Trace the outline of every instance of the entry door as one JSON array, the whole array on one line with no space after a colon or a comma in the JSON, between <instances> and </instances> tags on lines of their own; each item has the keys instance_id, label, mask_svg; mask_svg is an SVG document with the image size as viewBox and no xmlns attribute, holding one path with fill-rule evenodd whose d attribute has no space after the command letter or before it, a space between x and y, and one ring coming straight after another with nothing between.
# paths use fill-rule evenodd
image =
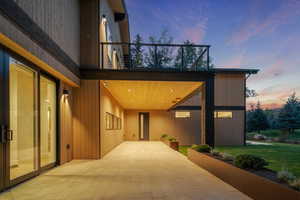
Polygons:
<instances>
[{"instance_id":1,"label":"entry door","mask_svg":"<svg viewBox=\"0 0 300 200\"><path fill-rule=\"evenodd\" d=\"M141 140L148 141L149 139L149 113L142 112L140 113L139 114L139 140Z\"/></svg>"},{"instance_id":2,"label":"entry door","mask_svg":"<svg viewBox=\"0 0 300 200\"><path fill-rule=\"evenodd\" d=\"M7 60L5 60L3 52L2 52L0 48L0 191L4 190L5 184L5 170L6 166L5 157L6 141L5 124L7 124L7 120L8 116L7 114L8 102L8 92L7 88L8 84L8 72L6 66L5 68Z\"/></svg>"}]
</instances>

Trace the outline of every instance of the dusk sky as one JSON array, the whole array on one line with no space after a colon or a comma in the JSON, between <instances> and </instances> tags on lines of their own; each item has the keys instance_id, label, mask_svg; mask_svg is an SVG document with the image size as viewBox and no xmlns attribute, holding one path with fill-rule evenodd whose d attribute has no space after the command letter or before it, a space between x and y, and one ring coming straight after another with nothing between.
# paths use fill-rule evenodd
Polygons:
<instances>
[{"instance_id":1,"label":"dusk sky","mask_svg":"<svg viewBox=\"0 0 300 200\"><path fill-rule=\"evenodd\" d=\"M248 99L248 103L255 103L258 99L264 107L277 107L283 104L291 93L296 92L298 97L300 96L300 0L125 0L129 14L131 37L139 32L145 40L151 35L158 36L162 29L167 29L174 38L174 42L180 43L188 39L198 44L208 44L212 45L210 53L213 59L213 63L216 67L239 68L255 68L260 69L259 75L252 75L247 82L248 87L256 90L259 95L258 97Z\"/></svg>"}]
</instances>

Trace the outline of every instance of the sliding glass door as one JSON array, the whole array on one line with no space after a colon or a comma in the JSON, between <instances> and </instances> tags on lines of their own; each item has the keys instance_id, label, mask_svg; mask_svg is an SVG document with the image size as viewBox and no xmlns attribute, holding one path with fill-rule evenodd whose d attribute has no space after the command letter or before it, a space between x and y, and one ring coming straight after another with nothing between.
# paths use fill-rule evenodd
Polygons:
<instances>
[{"instance_id":1,"label":"sliding glass door","mask_svg":"<svg viewBox=\"0 0 300 200\"><path fill-rule=\"evenodd\" d=\"M41 155L41 167L46 166L55 162L56 160L56 83L42 75L40 78L40 127Z\"/></svg>"},{"instance_id":2,"label":"sliding glass door","mask_svg":"<svg viewBox=\"0 0 300 200\"><path fill-rule=\"evenodd\" d=\"M4 51L0 50L0 126L0 191L5 188L18 183L40 173L44 169L54 166L57 160L57 85L54 79L43 73L36 67L29 64L25 61L17 59Z\"/></svg>"},{"instance_id":3,"label":"sliding glass door","mask_svg":"<svg viewBox=\"0 0 300 200\"><path fill-rule=\"evenodd\" d=\"M9 62L9 125L10 133L9 137L10 142L9 146L10 158L9 162L10 174L10 180L12 180L29 173L38 170L37 161L37 133L38 129L37 122L37 72L14 59L10 57Z\"/></svg>"}]
</instances>

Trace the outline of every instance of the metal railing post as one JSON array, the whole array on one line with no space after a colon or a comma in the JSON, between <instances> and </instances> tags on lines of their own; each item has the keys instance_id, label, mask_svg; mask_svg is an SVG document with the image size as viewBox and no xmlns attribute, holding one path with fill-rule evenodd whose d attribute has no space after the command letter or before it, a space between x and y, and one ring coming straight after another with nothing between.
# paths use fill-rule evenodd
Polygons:
<instances>
[{"instance_id":1,"label":"metal railing post","mask_svg":"<svg viewBox=\"0 0 300 200\"><path fill-rule=\"evenodd\" d=\"M129 54L128 52L129 56L128 54L129 60L129 68L131 71L132 67L134 70L134 66L132 66L132 62L131 53L131 45L129 42L128 46Z\"/></svg>"},{"instance_id":2,"label":"metal railing post","mask_svg":"<svg viewBox=\"0 0 300 200\"><path fill-rule=\"evenodd\" d=\"M100 43L101 47L101 68L103 71L104 67L104 44L102 43Z\"/></svg>"},{"instance_id":3,"label":"metal railing post","mask_svg":"<svg viewBox=\"0 0 300 200\"><path fill-rule=\"evenodd\" d=\"M184 47L181 47L181 71L184 71Z\"/></svg>"},{"instance_id":4,"label":"metal railing post","mask_svg":"<svg viewBox=\"0 0 300 200\"><path fill-rule=\"evenodd\" d=\"M158 62L157 49L157 45L155 45L155 53L154 51L155 55L154 54L155 58L155 61L154 66L155 64L154 68L158 68Z\"/></svg>"},{"instance_id":5,"label":"metal railing post","mask_svg":"<svg viewBox=\"0 0 300 200\"><path fill-rule=\"evenodd\" d=\"M207 70L209 70L209 47L205 47L207 48Z\"/></svg>"}]
</instances>

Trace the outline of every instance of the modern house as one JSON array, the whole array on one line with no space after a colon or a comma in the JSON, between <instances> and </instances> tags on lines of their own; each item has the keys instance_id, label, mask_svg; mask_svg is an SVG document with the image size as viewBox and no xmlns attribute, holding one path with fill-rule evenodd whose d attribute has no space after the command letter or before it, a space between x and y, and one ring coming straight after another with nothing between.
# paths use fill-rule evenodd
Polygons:
<instances>
[{"instance_id":1,"label":"modern house","mask_svg":"<svg viewBox=\"0 0 300 200\"><path fill-rule=\"evenodd\" d=\"M120 0L56 0L46 1L28 0L24 1L0 0L0 7L0 122L1 126L0 137L0 190L3 190L39 174L45 170L75 159L100 159L123 141L158 140L162 134L174 135L181 144L188 145L196 143L205 143L211 145L243 145L245 141L245 90L247 76L259 72L253 69L212 68L209 63L209 45L202 45L131 43L130 38L128 16L124 1ZM192 48L196 53L192 60L187 58L187 51ZM164 57L168 55L168 62Z\"/></svg>"}]
</instances>

